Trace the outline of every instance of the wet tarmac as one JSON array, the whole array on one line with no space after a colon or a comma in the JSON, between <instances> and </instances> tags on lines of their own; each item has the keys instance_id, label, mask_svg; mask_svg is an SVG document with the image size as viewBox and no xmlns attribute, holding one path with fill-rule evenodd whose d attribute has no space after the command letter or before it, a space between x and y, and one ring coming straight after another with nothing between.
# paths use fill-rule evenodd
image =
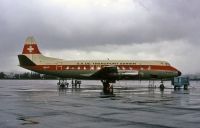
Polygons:
<instances>
[{"instance_id":1,"label":"wet tarmac","mask_svg":"<svg viewBox=\"0 0 200 128\"><path fill-rule=\"evenodd\" d=\"M76 128L134 128L200 128L200 82L191 82L191 85L188 90L174 90L168 81L165 84L167 88L163 92L158 88L148 88L148 82L130 81L117 83L114 87L114 92L106 95L102 90L101 82L91 81L82 81L83 85L79 88L58 89L56 85L57 81L47 80L24 81L18 80L19 81L11 80L0 80L0 128ZM154 84L158 85L159 81Z\"/></svg>"}]
</instances>

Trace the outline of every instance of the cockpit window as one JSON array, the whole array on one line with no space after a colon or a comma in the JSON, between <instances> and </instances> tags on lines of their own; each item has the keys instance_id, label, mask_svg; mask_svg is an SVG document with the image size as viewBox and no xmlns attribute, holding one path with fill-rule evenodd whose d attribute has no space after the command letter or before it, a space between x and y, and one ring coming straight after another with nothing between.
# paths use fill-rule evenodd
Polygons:
<instances>
[{"instance_id":1,"label":"cockpit window","mask_svg":"<svg viewBox=\"0 0 200 128\"><path fill-rule=\"evenodd\" d=\"M170 66L170 64L168 63L164 63L167 65L165 66Z\"/></svg>"}]
</instances>

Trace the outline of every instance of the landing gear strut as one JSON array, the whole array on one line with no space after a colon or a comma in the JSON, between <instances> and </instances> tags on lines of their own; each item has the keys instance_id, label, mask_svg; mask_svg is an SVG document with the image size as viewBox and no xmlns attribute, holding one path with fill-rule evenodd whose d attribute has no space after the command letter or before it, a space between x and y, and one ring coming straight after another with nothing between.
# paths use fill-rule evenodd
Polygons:
<instances>
[{"instance_id":1,"label":"landing gear strut","mask_svg":"<svg viewBox=\"0 0 200 128\"><path fill-rule=\"evenodd\" d=\"M101 80L101 81L103 85L103 89L104 93L113 93L113 86L109 84L111 83L115 83L115 81Z\"/></svg>"},{"instance_id":2,"label":"landing gear strut","mask_svg":"<svg viewBox=\"0 0 200 128\"><path fill-rule=\"evenodd\" d=\"M67 89L70 84L66 81L68 80L60 79L59 78L59 82L56 84L60 87L58 88L66 88L67 86ZM81 81L80 80L76 80L72 79L71 84L72 88L77 88L77 85L80 89Z\"/></svg>"},{"instance_id":3,"label":"landing gear strut","mask_svg":"<svg viewBox=\"0 0 200 128\"><path fill-rule=\"evenodd\" d=\"M61 80L60 78L59 81L57 84L59 87L60 88L65 88L67 86L68 89L69 84L66 80L66 83L64 79Z\"/></svg>"},{"instance_id":4,"label":"landing gear strut","mask_svg":"<svg viewBox=\"0 0 200 128\"><path fill-rule=\"evenodd\" d=\"M188 90L188 85L184 85L184 90Z\"/></svg>"},{"instance_id":5,"label":"landing gear strut","mask_svg":"<svg viewBox=\"0 0 200 128\"><path fill-rule=\"evenodd\" d=\"M76 89L77 85L80 89L81 81L80 80L76 80L72 79L71 83L73 88L74 86Z\"/></svg>"},{"instance_id":6,"label":"landing gear strut","mask_svg":"<svg viewBox=\"0 0 200 128\"><path fill-rule=\"evenodd\" d=\"M149 80L149 84L148 87L151 88L156 88L156 86L154 80L153 81Z\"/></svg>"}]
</instances>

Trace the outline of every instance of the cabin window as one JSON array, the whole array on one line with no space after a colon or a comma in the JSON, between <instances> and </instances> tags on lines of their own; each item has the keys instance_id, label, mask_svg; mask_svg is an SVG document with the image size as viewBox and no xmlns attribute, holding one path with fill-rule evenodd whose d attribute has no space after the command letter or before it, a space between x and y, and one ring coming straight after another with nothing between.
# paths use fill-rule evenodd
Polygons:
<instances>
[{"instance_id":1,"label":"cabin window","mask_svg":"<svg viewBox=\"0 0 200 128\"><path fill-rule=\"evenodd\" d=\"M68 70L69 68L69 66L68 66L64 69Z\"/></svg>"},{"instance_id":2,"label":"cabin window","mask_svg":"<svg viewBox=\"0 0 200 128\"><path fill-rule=\"evenodd\" d=\"M170 66L170 64L168 63L164 63L167 65L165 66Z\"/></svg>"},{"instance_id":3,"label":"cabin window","mask_svg":"<svg viewBox=\"0 0 200 128\"><path fill-rule=\"evenodd\" d=\"M91 69L89 70L94 70L94 66L93 66L89 68Z\"/></svg>"},{"instance_id":4,"label":"cabin window","mask_svg":"<svg viewBox=\"0 0 200 128\"><path fill-rule=\"evenodd\" d=\"M98 65L97 70L100 70L102 68L99 66Z\"/></svg>"}]
</instances>

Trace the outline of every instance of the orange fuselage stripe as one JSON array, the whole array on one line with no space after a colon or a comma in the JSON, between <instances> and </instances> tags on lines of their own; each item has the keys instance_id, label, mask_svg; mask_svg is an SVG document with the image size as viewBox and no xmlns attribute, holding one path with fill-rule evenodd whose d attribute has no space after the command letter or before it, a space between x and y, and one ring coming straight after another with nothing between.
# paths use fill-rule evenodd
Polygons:
<instances>
[{"instance_id":1,"label":"orange fuselage stripe","mask_svg":"<svg viewBox=\"0 0 200 128\"><path fill-rule=\"evenodd\" d=\"M60 70L98 70L103 67L108 66L110 65L100 65L102 66L96 65L39 65L31 67L32 69L37 70L47 70L51 71ZM115 65L121 70L155 70L172 71L176 71L178 70L171 66L167 66L153 65Z\"/></svg>"}]
</instances>

